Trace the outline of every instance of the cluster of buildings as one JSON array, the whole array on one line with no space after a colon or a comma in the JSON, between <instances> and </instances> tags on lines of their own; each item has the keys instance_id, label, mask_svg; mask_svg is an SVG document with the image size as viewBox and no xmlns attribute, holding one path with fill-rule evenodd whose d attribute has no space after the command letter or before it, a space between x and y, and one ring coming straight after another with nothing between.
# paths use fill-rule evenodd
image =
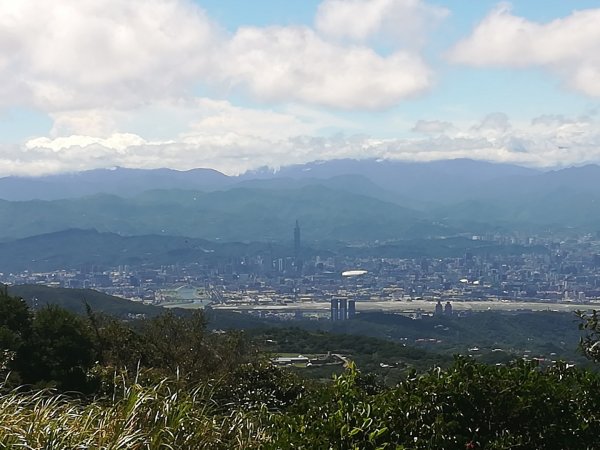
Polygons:
<instances>
[{"instance_id":1,"label":"cluster of buildings","mask_svg":"<svg viewBox=\"0 0 600 450\"><path fill-rule=\"evenodd\" d=\"M517 240L521 252L514 252L515 239L507 237L494 241L495 252L486 252L485 246L479 246L458 256L446 257L413 257L409 258L359 257L346 255L306 256L302 251L299 224L294 227L293 255L284 258L261 254L252 254L210 264L198 264L158 266L135 266L68 268L45 273L0 273L0 282L11 284L40 284L57 287L90 288L127 299L168 306L203 307L207 305L228 306L241 309L262 308L267 312L270 305L275 312L282 305L322 302L330 305L325 313L331 321L349 320L355 315L357 302L408 302L420 300L432 301L432 313L452 315L451 301L529 301L586 303L600 300L600 240L590 235L572 239L530 238ZM482 240L477 235L472 240Z\"/></svg>"},{"instance_id":2,"label":"cluster of buildings","mask_svg":"<svg viewBox=\"0 0 600 450\"><path fill-rule=\"evenodd\" d=\"M356 314L356 300L348 300L347 298L343 298L333 297L330 301L330 321L342 321L354 318Z\"/></svg>"},{"instance_id":3,"label":"cluster of buildings","mask_svg":"<svg viewBox=\"0 0 600 450\"><path fill-rule=\"evenodd\" d=\"M442 301L438 300L436 306L435 305L434 315L439 317L443 316L447 316L449 317L453 315L453 308L451 302L449 301L446 302L445 306L442 306L441 302Z\"/></svg>"}]
</instances>

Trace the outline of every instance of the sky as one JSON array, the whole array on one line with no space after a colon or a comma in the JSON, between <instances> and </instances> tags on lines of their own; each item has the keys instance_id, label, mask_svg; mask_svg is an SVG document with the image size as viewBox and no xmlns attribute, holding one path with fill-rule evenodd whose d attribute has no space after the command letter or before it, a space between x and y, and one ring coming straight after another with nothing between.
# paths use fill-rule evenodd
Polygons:
<instances>
[{"instance_id":1,"label":"sky","mask_svg":"<svg viewBox=\"0 0 600 450\"><path fill-rule=\"evenodd\" d=\"M544 168L600 163L600 3L596 0L515 0L511 2L480 0L127 0L0 0L0 175L32 176L113 167L188 169L207 166L231 175L265 166L275 169L286 165L341 158L371 158L413 161L466 158Z\"/></svg>"}]
</instances>

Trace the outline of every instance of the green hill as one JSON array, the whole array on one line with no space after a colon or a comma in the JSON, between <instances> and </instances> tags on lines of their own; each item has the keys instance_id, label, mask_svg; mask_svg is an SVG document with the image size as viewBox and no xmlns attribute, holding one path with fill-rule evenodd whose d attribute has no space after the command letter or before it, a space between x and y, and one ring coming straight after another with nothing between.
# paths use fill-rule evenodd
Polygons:
<instances>
[{"instance_id":1,"label":"green hill","mask_svg":"<svg viewBox=\"0 0 600 450\"><path fill-rule=\"evenodd\" d=\"M17 285L8 287L9 295L20 297L24 299L31 307L42 307L49 304L56 305L73 312L80 314L86 314L86 303L90 306L93 311L101 312L117 317L126 318L130 315L144 314L148 317L153 317L159 315L165 311L162 308L135 302L112 296L90 289L79 289L51 288L46 286L30 285Z\"/></svg>"},{"instance_id":2,"label":"green hill","mask_svg":"<svg viewBox=\"0 0 600 450\"><path fill-rule=\"evenodd\" d=\"M150 191L134 198L124 198L108 195L98 195L77 199L16 202L0 201L0 239L12 239L74 228L90 229L127 235L160 234L226 241L273 241L288 242L296 218L302 224L303 238L309 240L337 239L346 241L402 238L410 228L417 234L419 229L416 225L425 221L419 212L373 198L318 186L307 186L291 190L234 189L209 193L190 191Z\"/></svg>"}]
</instances>

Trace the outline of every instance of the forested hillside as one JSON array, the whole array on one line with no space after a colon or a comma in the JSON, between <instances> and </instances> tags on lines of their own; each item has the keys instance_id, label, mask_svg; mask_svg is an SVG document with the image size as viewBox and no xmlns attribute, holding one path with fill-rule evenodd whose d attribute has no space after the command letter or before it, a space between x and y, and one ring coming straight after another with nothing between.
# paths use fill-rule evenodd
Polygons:
<instances>
[{"instance_id":1,"label":"forested hillside","mask_svg":"<svg viewBox=\"0 0 600 450\"><path fill-rule=\"evenodd\" d=\"M348 360L342 373L328 382L313 382L287 370L273 367L252 342L235 332L209 333L201 313L179 317L169 314L130 324L88 311L82 318L52 305L32 312L22 300L0 293L0 368L4 381L0 386L0 448L84 448L117 449L133 448L224 449L330 448L501 449L595 449L600 426L599 374L560 363L542 369L536 362L519 360L501 365L484 365L466 357L458 357L444 369L438 367L405 373L394 386L385 386L380 379ZM580 317L585 336L583 347L587 356L597 361L598 318L596 314ZM315 335L306 335L297 343L307 350L326 345ZM271 333L269 340L285 340L283 332ZM419 351L406 349L403 357L416 358ZM351 340L332 345L353 346Z\"/></svg>"}]
</instances>

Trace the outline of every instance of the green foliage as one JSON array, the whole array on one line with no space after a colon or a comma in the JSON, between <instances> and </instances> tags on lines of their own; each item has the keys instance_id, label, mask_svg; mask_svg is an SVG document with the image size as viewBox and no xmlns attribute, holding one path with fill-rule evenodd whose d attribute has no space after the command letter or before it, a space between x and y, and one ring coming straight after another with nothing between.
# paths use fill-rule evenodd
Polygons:
<instances>
[{"instance_id":1,"label":"green foliage","mask_svg":"<svg viewBox=\"0 0 600 450\"><path fill-rule=\"evenodd\" d=\"M112 393L123 378L144 385L151 385L163 379L171 380L177 386L189 386L212 379L220 379L231 375L242 364L256 361L257 355L254 346L239 332L214 333L207 329L205 316L201 310L179 316L169 310L156 317L127 324L111 317L89 311L88 317L94 338L99 364L92 373L100 382L102 393Z\"/></svg>"},{"instance_id":2,"label":"green foliage","mask_svg":"<svg viewBox=\"0 0 600 450\"><path fill-rule=\"evenodd\" d=\"M517 312L486 311L476 312L462 318L427 318L420 320L413 320L402 315L376 312L361 313L353 321L316 323L307 321L301 326L321 329L332 332L359 335L356 345L360 345L364 336L372 336L377 338L406 343L406 352L415 356L413 360L417 369L426 369L433 364L446 365L442 355L466 354L469 348L476 347L480 349L477 357L488 363L504 363L510 360L521 357L526 353L532 357L541 357L549 361L561 359L580 365L590 365L588 361L576 351L580 336L572 313L555 312L551 311ZM421 365L417 360L422 353ZM419 339L425 339L425 342L415 342ZM498 348L504 350L494 352Z\"/></svg>"},{"instance_id":3,"label":"green foliage","mask_svg":"<svg viewBox=\"0 0 600 450\"><path fill-rule=\"evenodd\" d=\"M37 312L34 317L31 333L27 338L25 343L15 357L14 366L25 383L32 384L52 385L62 390L72 390L86 392L88 388L87 371L93 366L95 354L89 328L83 319L63 309L53 306L48 306Z\"/></svg>"},{"instance_id":4,"label":"green foliage","mask_svg":"<svg viewBox=\"0 0 600 450\"><path fill-rule=\"evenodd\" d=\"M12 297L8 295L6 289L0 289L0 350L7 353L0 357L0 368L8 362L8 352L16 352L23 344L24 338L29 334L31 327L31 322L32 318L26 303L21 299Z\"/></svg>"},{"instance_id":5,"label":"green foliage","mask_svg":"<svg viewBox=\"0 0 600 450\"><path fill-rule=\"evenodd\" d=\"M228 373L241 363L253 357L253 350L246 340L238 333L228 333L221 335L207 331L205 318L202 311L196 311L191 315L177 316L170 311L160 316L143 322L140 332L143 342L142 357L144 365L157 369L163 369L167 375L175 374L183 379L190 381L202 379L222 373Z\"/></svg>"},{"instance_id":6,"label":"green foliage","mask_svg":"<svg viewBox=\"0 0 600 450\"><path fill-rule=\"evenodd\" d=\"M346 355L354 361L363 371L371 376L377 375L377 382L383 382L388 385L393 385L412 368L420 370L425 370L435 364L448 365L452 357L392 341L373 337L318 331L310 331L291 327L287 328L253 329L246 332L260 344L263 350L274 354L281 353L303 354L305 355L335 353ZM299 369L297 372L307 377L318 378L331 378L332 374L340 372L341 366L325 365Z\"/></svg>"},{"instance_id":7,"label":"green foliage","mask_svg":"<svg viewBox=\"0 0 600 450\"><path fill-rule=\"evenodd\" d=\"M580 341L580 349L586 357L596 362L600 362L600 314L594 309L590 314L583 311L578 311L576 314L580 320L579 329L585 332Z\"/></svg>"},{"instance_id":8,"label":"green foliage","mask_svg":"<svg viewBox=\"0 0 600 450\"><path fill-rule=\"evenodd\" d=\"M275 367L269 363L264 363L245 364L240 366L232 373L224 378L219 384L215 394L215 399L221 404L229 406L233 405L246 409L259 409L265 407L270 410L281 410L291 405L302 395L306 388L302 380L296 375L291 372Z\"/></svg>"},{"instance_id":9,"label":"green foliage","mask_svg":"<svg viewBox=\"0 0 600 450\"><path fill-rule=\"evenodd\" d=\"M208 331L203 313L181 316L170 313L130 325L89 310L87 320L54 306L44 308L31 315L23 302L0 293L0 325L17 338L4 340L5 347L0 354L0 370L16 370L25 383L56 387L61 390L98 388L89 379L100 378L101 386L93 396L67 396L48 390L12 390L5 384L0 386L0 450L12 448L183 449L466 449L595 449L600 431L600 374L561 363L543 369L536 362L519 360L502 366L480 364L472 358L459 357L447 368L436 367L425 372L405 371L395 386L386 388L373 374L361 372L351 360L343 373L327 383L307 382L294 373L260 360L246 337L238 333L216 333ZM377 340L294 330L265 330L256 335L304 350L322 345L336 351L343 349L418 360L411 349ZM600 337L597 313L580 314L582 330L588 333L581 344L589 357L597 359L594 346Z\"/></svg>"},{"instance_id":10,"label":"green foliage","mask_svg":"<svg viewBox=\"0 0 600 450\"><path fill-rule=\"evenodd\" d=\"M423 376L410 378L400 384L386 400L386 415L396 418L389 423L395 434L393 438L407 442L414 440L415 448L463 448L467 442L474 442L477 448L551 448L572 449L585 448L593 442L593 435L599 431L600 424L596 410L597 400L587 398L598 386L598 377L585 372L567 369L563 364L546 371L540 371L535 363L520 361L510 366L500 367L477 364L467 359L459 359L448 371L433 370Z\"/></svg>"},{"instance_id":11,"label":"green foliage","mask_svg":"<svg viewBox=\"0 0 600 450\"><path fill-rule=\"evenodd\" d=\"M376 398L360 388L358 381L360 374L352 362L344 375L335 378L332 385L323 386L306 396L286 414L273 415L274 433L271 442L264 448L295 448L299 449L324 448L362 449L395 448L389 445L389 430L378 416L378 404L372 401Z\"/></svg>"},{"instance_id":12,"label":"green foliage","mask_svg":"<svg viewBox=\"0 0 600 450\"><path fill-rule=\"evenodd\" d=\"M0 361L0 375L5 376L10 372L10 380L14 383L23 383L39 387L50 386L62 391L89 392L98 388L100 392L112 392L115 387L115 374L122 374L127 378L150 384L166 378L188 385L212 378L221 378L234 372L241 364L255 361L257 356L253 344L239 332L216 333L208 331L202 311L180 315L168 311L157 317L130 323L126 323L104 314L96 313L87 304L87 317L78 316L55 305L49 305L32 314L24 301L2 292L0 296Z\"/></svg>"},{"instance_id":13,"label":"green foliage","mask_svg":"<svg viewBox=\"0 0 600 450\"><path fill-rule=\"evenodd\" d=\"M277 425L271 448L326 448L367 449L371 448L460 449L468 448L569 449L594 448L597 434L600 430L599 399L594 393L600 386L598 375L561 366L545 371L540 370L534 363L522 361L506 367L485 366L466 359L458 359L449 370L434 369L424 375L408 377L395 388L372 395L360 388L357 382L358 373L353 366L330 387L324 387L316 394L304 396L303 400L289 411L274 418Z\"/></svg>"}]
</instances>

